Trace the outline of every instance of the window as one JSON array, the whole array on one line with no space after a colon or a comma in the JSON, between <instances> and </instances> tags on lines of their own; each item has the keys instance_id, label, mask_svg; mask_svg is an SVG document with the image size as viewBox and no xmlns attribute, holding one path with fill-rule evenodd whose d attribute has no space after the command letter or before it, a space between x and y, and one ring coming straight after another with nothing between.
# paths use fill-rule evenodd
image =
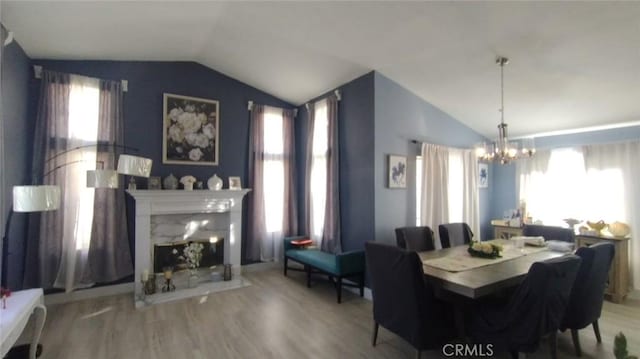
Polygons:
<instances>
[{"instance_id":1,"label":"window","mask_svg":"<svg viewBox=\"0 0 640 359\"><path fill-rule=\"evenodd\" d=\"M75 250L88 251L90 245L94 210L94 189L86 187L86 171L95 169L97 154L95 145L68 152L65 162L70 164L66 170L66 176L64 180L65 205L64 236L70 238L75 238ZM98 135L99 103L99 80L91 78L72 76L69 97L69 118L67 138L69 148L84 146L97 143Z\"/></svg>"},{"instance_id":2,"label":"window","mask_svg":"<svg viewBox=\"0 0 640 359\"><path fill-rule=\"evenodd\" d=\"M269 233L278 233L282 232L284 205L284 184L285 178L284 155L283 118L281 109L266 107L264 119L264 172L263 179L265 214L265 219L266 231Z\"/></svg>"},{"instance_id":3,"label":"window","mask_svg":"<svg viewBox=\"0 0 640 359\"><path fill-rule=\"evenodd\" d=\"M315 119L313 131L310 185L310 234L317 240L321 239L323 233L326 201L328 150L329 145L328 140L329 133L328 124L328 113L327 100L321 100L314 105Z\"/></svg>"}]
</instances>

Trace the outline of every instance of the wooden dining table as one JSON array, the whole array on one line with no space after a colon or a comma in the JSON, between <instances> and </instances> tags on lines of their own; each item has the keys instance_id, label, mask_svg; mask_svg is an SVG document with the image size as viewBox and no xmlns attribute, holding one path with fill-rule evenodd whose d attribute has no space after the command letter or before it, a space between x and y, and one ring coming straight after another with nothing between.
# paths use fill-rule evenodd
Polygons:
<instances>
[{"instance_id":1,"label":"wooden dining table","mask_svg":"<svg viewBox=\"0 0 640 359\"><path fill-rule=\"evenodd\" d=\"M498 292L502 289L518 285L528 272L530 267L534 262L546 260L564 255L564 253L551 251L545 248L530 247L516 248L514 242L510 240L496 239L491 242L502 244L505 251L521 251L521 256L500 262L492 263L493 259L486 259L487 265L476 268L454 272L441 269L429 265L429 260L450 256L455 256L459 257L470 256L467 252L468 246L466 245L431 251L418 252L423 264L423 269L428 281L436 287L471 299L475 299Z\"/></svg>"}]
</instances>

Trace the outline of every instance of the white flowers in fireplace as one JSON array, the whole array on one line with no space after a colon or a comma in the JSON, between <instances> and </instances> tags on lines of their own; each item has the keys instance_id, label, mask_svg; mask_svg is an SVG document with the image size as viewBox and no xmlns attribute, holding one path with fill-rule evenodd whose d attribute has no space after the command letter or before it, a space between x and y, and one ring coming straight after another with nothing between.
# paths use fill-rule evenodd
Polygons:
<instances>
[{"instance_id":1,"label":"white flowers in fireplace","mask_svg":"<svg viewBox=\"0 0 640 359\"><path fill-rule=\"evenodd\" d=\"M183 254L180 258L185 262L189 270L193 272L199 267L202 256L202 252L204 248L203 243L192 242L185 246L183 250Z\"/></svg>"}]
</instances>

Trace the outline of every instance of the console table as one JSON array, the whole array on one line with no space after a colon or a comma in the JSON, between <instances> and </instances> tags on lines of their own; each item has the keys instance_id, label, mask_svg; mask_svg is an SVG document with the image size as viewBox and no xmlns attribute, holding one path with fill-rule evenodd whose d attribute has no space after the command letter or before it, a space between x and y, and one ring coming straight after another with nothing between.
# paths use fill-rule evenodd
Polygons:
<instances>
[{"instance_id":1,"label":"console table","mask_svg":"<svg viewBox=\"0 0 640 359\"><path fill-rule=\"evenodd\" d=\"M522 227L515 227L499 225L493 225L494 229L494 239L509 239L514 236L522 236L523 231Z\"/></svg>"},{"instance_id":2,"label":"console table","mask_svg":"<svg viewBox=\"0 0 640 359\"><path fill-rule=\"evenodd\" d=\"M629 292L629 274L628 245L630 238L607 237L599 236L576 235L576 248L588 246L601 242L609 242L615 245L615 255L610 269L609 276L608 285L605 291L606 295L610 296L611 301L615 303L621 303Z\"/></svg>"},{"instance_id":3,"label":"console table","mask_svg":"<svg viewBox=\"0 0 640 359\"><path fill-rule=\"evenodd\" d=\"M35 313L35 325L28 358L35 359L37 347L46 317L46 308L44 305L44 296L42 288L14 292L7 299L6 309L0 308L0 357L4 357L12 347L20 336L24 329L32 313Z\"/></svg>"}]
</instances>

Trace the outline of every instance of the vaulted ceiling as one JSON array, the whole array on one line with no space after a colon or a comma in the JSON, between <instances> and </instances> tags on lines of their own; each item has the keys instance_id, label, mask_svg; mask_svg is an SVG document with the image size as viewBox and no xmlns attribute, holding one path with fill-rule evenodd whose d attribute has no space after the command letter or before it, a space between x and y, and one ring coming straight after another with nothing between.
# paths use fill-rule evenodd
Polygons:
<instances>
[{"instance_id":1,"label":"vaulted ceiling","mask_svg":"<svg viewBox=\"0 0 640 359\"><path fill-rule=\"evenodd\" d=\"M182 1L130 2L108 1L75 2L71 1L1 1L0 7L1 20L31 58L63 59L196 61L294 104L299 104L372 70L378 71L487 137L495 137L500 105L500 71L494 60L499 54L512 60L505 68L505 118L514 136L594 126L636 124L640 121L640 2L308 2L186 2Z\"/></svg>"}]
</instances>

